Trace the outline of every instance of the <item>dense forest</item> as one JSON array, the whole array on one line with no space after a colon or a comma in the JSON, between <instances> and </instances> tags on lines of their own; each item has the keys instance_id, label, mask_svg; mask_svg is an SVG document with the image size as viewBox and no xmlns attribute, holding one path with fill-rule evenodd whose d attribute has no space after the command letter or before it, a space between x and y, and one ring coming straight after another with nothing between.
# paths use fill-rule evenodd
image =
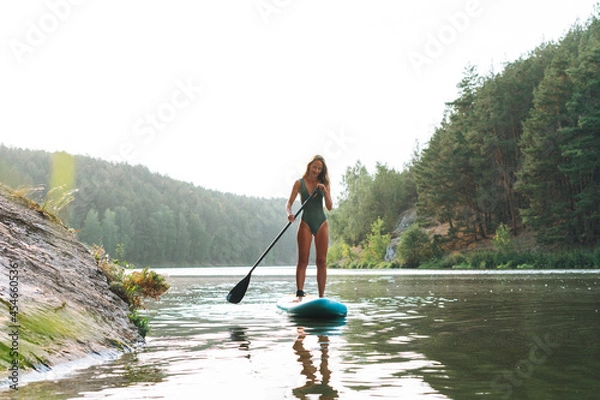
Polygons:
<instances>
[{"instance_id":1,"label":"dense forest","mask_svg":"<svg viewBox=\"0 0 600 400\"><path fill-rule=\"evenodd\" d=\"M584 24L576 24L557 42L545 43L515 61L507 63L501 71L480 75L475 67L467 66L455 100L448 103L446 111L426 147L415 151L413 158L400 172L379 163L372 174L358 160L343 176L343 191L330 215L331 231L330 261L336 266L358 261L360 266L382 263L401 214L415 209L419 222L409 229L398 244L398 258L392 266L415 266L479 241L495 239L498 248L509 249L510 238L525 231L534 233L536 249L598 249L600 238L600 21L594 15ZM0 147L0 181L12 187L45 185L49 188L60 186L67 195L75 188L74 199L61 213L61 217L89 244L101 242L108 252L132 262L153 265L250 264L260 255L285 222L283 212L285 200L250 198L210 191L152 173L143 167L109 163L87 157ZM264 262L273 264L293 264L295 260L294 234L287 234L273 249ZM433 223L447 227L443 235L434 235L420 228Z\"/></svg>"},{"instance_id":2,"label":"dense forest","mask_svg":"<svg viewBox=\"0 0 600 400\"><path fill-rule=\"evenodd\" d=\"M107 162L88 157L10 148L0 145L0 182L13 188L37 188L43 185L43 190L33 191L29 196L41 203L47 202L49 188L60 187L59 196L72 194L73 200L58 213L64 223L76 231L79 239L90 245L101 244L110 255L135 264L156 266L166 265L246 265L253 263L286 223L285 200L261 199L222 193L205 189L151 172L146 167ZM277 265L294 263L296 255L294 234L284 235L263 262Z\"/></svg>"},{"instance_id":3,"label":"dense forest","mask_svg":"<svg viewBox=\"0 0 600 400\"><path fill-rule=\"evenodd\" d=\"M470 67L459 85L460 96L449 105L447 116L437 130L415 166L419 213L450 224L452 230L472 235L474 239L488 237L500 223L508 224L515 233L524 226L535 230L540 243L566 245L597 245L600 236L600 20L592 19L586 27L574 26L559 43L548 43L534 50L529 56L507 64L502 72L484 78Z\"/></svg>"},{"instance_id":4,"label":"dense forest","mask_svg":"<svg viewBox=\"0 0 600 400\"><path fill-rule=\"evenodd\" d=\"M545 43L519 59L506 64L502 71L481 76L475 67L467 66L455 100L447 104L446 112L425 149L417 150L411 163L400 173L380 164L371 176L360 163L348 169L344 181L347 189L331 219L337 257L348 256L348 248L360 246L367 256L376 250L383 259L382 246L374 246L374 239L387 240L401 213L415 205L420 221L436 221L448 226L448 233L437 241L438 246L424 253L433 258L437 250L455 250L457 245L495 238L498 229L513 236L527 230L534 232L537 248L543 245L547 249L595 248L600 241L600 21L594 16L583 25L574 25L558 43Z\"/></svg>"}]
</instances>

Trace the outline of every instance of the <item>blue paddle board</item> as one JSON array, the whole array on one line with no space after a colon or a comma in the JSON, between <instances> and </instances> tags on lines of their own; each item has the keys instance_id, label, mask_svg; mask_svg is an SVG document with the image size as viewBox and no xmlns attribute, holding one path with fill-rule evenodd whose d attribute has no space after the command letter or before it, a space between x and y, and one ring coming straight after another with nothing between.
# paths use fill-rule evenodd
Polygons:
<instances>
[{"instance_id":1,"label":"blue paddle board","mask_svg":"<svg viewBox=\"0 0 600 400\"><path fill-rule=\"evenodd\" d=\"M288 295L281 298L277 303L278 308L285 311L291 316L299 318L332 319L342 318L347 315L347 306L335 300L328 298L321 298L311 295L304 297L301 301L297 301L297 297L293 295Z\"/></svg>"}]
</instances>

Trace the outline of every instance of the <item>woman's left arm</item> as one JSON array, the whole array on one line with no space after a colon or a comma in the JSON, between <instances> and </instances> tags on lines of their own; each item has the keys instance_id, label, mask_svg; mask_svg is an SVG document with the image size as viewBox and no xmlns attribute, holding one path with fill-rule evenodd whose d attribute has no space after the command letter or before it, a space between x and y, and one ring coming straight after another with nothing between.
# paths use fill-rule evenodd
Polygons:
<instances>
[{"instance_id":1,"label":"woman's left arm","mask_svg":"<svg viewBox=\"0 0 600 400\"><path fill-rule=\"evenodd\" d=\"M333 205L330 193L330 187L329 185L325 185L324 188L323 192L324 192L325 205L328 211L329 210L330 211L331 210Z\"/></svg>"}]
</instances>

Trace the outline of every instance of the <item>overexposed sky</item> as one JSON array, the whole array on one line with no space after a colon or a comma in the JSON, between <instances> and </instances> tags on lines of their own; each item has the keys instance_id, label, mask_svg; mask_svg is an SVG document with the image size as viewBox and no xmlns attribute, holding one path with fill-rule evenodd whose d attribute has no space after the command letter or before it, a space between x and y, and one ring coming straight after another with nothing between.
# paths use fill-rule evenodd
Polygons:
<instances>
[{"instance_id":1,"label":"overexposed sky","mask_svg":"<svg viewBox=\"0 0 600 400\"><path fill-rule=\"evenodd\" d=\"M444 103L457 98L457 86L467 65L476 65L483 75L528 53L543 42L559 40L577 21L584 23L593 13L595 1L572 0L567 3L540 1L446 0L285 0L173 1L52 0L44 1L2 1L0 5L0 143L10 146L81 154L113 161L147 165L150 170L209 189L260 197L288 197L294 180L302 173L308 160L317 153L327 157L335 198L339 195L341 177L358 159L372 172L377 161L400 171L411 158L417 143L422 149L443 117Z\"/></svg>"}]
</instances>

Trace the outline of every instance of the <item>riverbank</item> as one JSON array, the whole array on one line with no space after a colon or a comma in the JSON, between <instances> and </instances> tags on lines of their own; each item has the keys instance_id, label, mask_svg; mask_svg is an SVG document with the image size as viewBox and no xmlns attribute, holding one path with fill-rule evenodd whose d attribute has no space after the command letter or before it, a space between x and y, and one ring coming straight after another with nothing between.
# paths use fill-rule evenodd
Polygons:
<instances>
[{"instance_id":1,"label":"riverbank","mask_svg":"<svg viewBox=\"0 0 600 400\"><path fill-rule=\"evenodd\" d=\"M108 279L86 246L78 241L74 233L43 212L30 208L30 203L1 189L0 194L0 301L2 305L0 312L0 325L2 332L0 343L0 368L8 372L7 379L0 379L0 389L15 388L29 380L37 380L54 371L65 370L60 366L83 364L116 357L124 352L130 352L145 342L128 316L129 305L110 290Z\"/></svg>"}]
</instances>

